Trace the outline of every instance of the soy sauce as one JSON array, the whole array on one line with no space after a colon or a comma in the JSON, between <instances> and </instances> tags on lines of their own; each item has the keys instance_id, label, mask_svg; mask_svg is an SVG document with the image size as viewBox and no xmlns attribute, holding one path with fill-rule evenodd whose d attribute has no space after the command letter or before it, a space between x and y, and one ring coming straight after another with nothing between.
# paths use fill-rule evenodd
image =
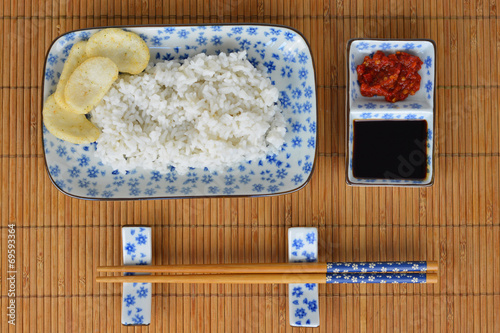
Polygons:
<instances>
[{"instance_id":1,"label":"soy sauce","mask_svg":"<svg viewBox=\"0 0 500 333\"><path fill-rule=\"evenodd\" d=\"M355 178L420 180L425 179L427 172L427 122L423 120L355 120L354 124L352 169Z\"/></svg>"}]
</instances>

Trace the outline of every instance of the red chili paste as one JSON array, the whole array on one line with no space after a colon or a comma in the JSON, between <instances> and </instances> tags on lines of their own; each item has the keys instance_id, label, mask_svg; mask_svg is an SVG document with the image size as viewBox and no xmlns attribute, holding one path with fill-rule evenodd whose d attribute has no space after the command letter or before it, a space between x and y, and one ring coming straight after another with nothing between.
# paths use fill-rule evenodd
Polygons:
<instances>
[{"instance_id":1,"label":"red chili paste","mask_svg":"<svg viewBox=\"0 0 500 333\"><path fill-rule=\"evenodd\" d=\"M421 78L418 73L423 63L419 57L403 52L398 52L387 56L381 51L377 51L372 58L366 56L363 63L357 66L358 80L361 84L360 93L366 97L371 97L375 95L381 96L385 96L386 101L391 102L402 101L419 90Z\"/></svg>"}]
</instances>

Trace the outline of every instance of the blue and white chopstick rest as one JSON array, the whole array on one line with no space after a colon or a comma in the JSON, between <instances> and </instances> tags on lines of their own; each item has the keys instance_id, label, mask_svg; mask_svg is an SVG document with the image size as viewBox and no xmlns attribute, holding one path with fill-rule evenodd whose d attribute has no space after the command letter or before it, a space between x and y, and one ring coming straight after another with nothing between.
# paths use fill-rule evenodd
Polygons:
<instances>
[{"instance_id":1,"label":"blue and white chopstick rest","mask_svg":"<svg viewBox=\"0 0 500 333\"><path fill-rule=\"evenodd\" d=\"M151 310L152 288L151 283L123 283L122 304L122 325L149 325L151 321ZM152 259L152 252L151 227L122 227L123 261L123 265L151 265ZM124 273L127 275L133 274L131 273Z\"/></svg>"},{"instance_id":2,"label":"blue and white chopstick rest","mask_svg":"<svg viewBox=\"0 0 500 333\"><path fill-rule=\"evenodd\" d=\"M318 284L314 283L306 283L304 284L289 284L289 314L291 326L306 327L318 327L320 322L319 317L319 307ZM308 228L299 227L288 229L288 244L289 262L317 262L318 258L318 233L317 228Z\"/></svg>"}]
</instances>

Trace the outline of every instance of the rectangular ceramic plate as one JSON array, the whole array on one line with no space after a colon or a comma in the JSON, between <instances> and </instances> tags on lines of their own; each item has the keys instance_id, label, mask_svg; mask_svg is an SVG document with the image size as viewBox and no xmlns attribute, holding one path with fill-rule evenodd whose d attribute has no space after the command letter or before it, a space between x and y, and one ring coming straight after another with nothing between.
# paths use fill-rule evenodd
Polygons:
<instances>
[{"instance_id":1,"label":"rectangular ceramic plate","mask_svg":"<svg viewBox=\"0 0 500 333\"><path fill-rule=\"evenodd\" d=\"M137 199L155 199L230 196L256 196L285 194L298 190L307 184L314 169L317 139L317 115L314 65L309 45L299 32L288 27L275 25L228 24L224 25L127 26L120 27L138 34L145 40L150 50L152 62L185 58L201 53L213 54L246 50L250 62L256 66L262 65L273 83L280 91L279 103L282 107L287 126L284 147L280 152L259 160L249 161L220 173L210 171L200 168L194 169L186 175L179 175L174 171L164 174L149 170L135 169L123 174L103 164L94 155L96 144L76 145L57 139L43 127L43 141L46 165L50 177L55 186L65 194L82 199L118 200ZM85 40L103 28L93 28L66 33L55 40L48 51L44 70L43 101L54 92L65 61L73 44L81 40Z\"/></svg>"},{"instance_id":2,"label":"rectangular ceramic plate","mask_svg":"<svg viewBox=\"0 0 500 333\"><path fill-rule=\"evenodd\" d=\"M434 41L427 39L398 40L394 39L387 40L381 39L353 39L348 42L347 49L347 70L349 74L347 78L348 86L346 100L346 150L348 154L346 160L346 182L351 185L374 186L431 186L434 181L434 130L435 108L435 45ZM353 121L358 120L392 120L426 120L428 125L426 148L427 159L418 160L418 163L427 163L427 177L422 180L380 179L363 179L354 177L352 170L353 136ZM364 57L374 53L378 50L382 50L386 55L401 51L417 56L424 62L419 72L421 76L420 90L414 95L409 97L403 101L399 101L395 103L386 102L384 97L364 97L359 92L359 85L357 78L356 67L363 62Z\"/></svg>"}]
</instances>

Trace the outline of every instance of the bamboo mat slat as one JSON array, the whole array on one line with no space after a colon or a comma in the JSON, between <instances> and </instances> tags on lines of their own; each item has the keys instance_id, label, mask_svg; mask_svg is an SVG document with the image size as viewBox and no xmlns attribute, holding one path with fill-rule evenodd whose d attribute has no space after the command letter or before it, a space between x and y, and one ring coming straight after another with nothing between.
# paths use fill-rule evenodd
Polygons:
<instances>
[{"instance_id":1,"label":"bamboo mat slat","mask_svg":"<svg viewBox=\"0 0 500 333\"><path fill-rule=\"evenodd\" d=\"M235 332L254 331L277 332L387 332L500 331L500 146L499 85L500 27L496 0L475 1L441 0L420 1L378 0L274 0L82 1L3 1L0 5L0 170L2 185L0 191L0 332L150 331L155 332ZM140 24L219 23L224 22L253 22L289 25L301 31L311 45L316 69L318 105L318 156L312 180L302 191L279 197L130 202L91 202L67 198L51 184L44 167L41 126L41 92L45 54L54 38L70 30L108 25ZM348 39L356 37L387 38L431 38L437 42L437 93L435 186L418 189L386 188L353 188L345 185L345 50ZM320 329L300 329L289 327L287 285L153 285L152 320L150 327L128 328L121 325L121 286L95 284L95 266L121 264L121 226L128 224L151 224L154 240L153 264L287 262L287 228L297 226L314 226L319 228L319 261L435 260L440 262L440 279L437 285L408 286L378 285L320 285ZM7 225L16 224L16 327L7 324L8 289L7 278Z\"/></svg>"}]
</instances>

